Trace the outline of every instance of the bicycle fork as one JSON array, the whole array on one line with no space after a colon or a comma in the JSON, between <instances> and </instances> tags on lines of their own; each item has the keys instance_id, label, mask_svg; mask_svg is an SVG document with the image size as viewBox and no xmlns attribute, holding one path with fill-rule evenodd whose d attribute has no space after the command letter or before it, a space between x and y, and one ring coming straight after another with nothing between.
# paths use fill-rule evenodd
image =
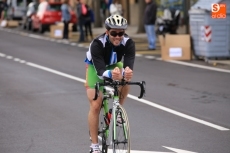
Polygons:
<instances>
[{"instance_id":1,"label":"bicycle fork","mask_svg":"<svg viewBox=\"0 0 230 153\"><path fill-rule=\"evenodd\" d=\"M116 112L117 108L120 104L119 105L119 100L118 96L114 96L114 98L112 110L112 116L110 121L109 128L110 129L109 132L108 139L107 137L106 143L108 146L112 144L113 143L111 142L116 140L116 120L117 122L116 116Z\"/></svg>"}]
</instances>

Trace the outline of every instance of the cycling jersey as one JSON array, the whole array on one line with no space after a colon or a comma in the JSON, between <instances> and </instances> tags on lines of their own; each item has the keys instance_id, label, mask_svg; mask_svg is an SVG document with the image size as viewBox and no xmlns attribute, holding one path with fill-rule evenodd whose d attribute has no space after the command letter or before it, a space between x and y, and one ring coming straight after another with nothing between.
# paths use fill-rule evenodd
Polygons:
<instances>
[{"instance_id":1,"label":"cycling jersey","mask_svg":"<svg viewBox=\"0 0 230 153\"><path fill-rule=\"evenodd\" d=\"M109 40L108 35L105 33L99 36L91 42L89 49L86 54L86 58L85 62L88 64L93 65L96 71L97 76L101 79L103 79L103 77L107 77L112 78L111 70L108 70L107 67L115 64L122 61L123 58L123 70L122 74L124 72L124 68L128 66L129 68L133 70L134 61L135 59L135 44L133 40L126 34L123 36L123 40L121 42L119 46L114 46Z\"/></svg>"}]
</instances>

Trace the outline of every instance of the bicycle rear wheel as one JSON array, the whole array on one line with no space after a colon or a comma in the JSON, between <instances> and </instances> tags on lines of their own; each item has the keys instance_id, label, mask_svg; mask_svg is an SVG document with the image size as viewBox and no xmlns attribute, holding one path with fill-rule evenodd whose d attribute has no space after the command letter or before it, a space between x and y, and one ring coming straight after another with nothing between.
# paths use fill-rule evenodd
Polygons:
<instances>
[{"instance_id":1,"label":"bicycle rear wheel","mask_svg":"<svg viewBox=\"0 0 230 153\"><path fill-rule=\"evenodd\" d=\"M118 106L116 113L116 126L114 126L113 131L113 140L112 144L113 148L113 153L130 153L130 130L128 118L127 114L125 110L122 106Z\"/></svg>"},{"instance_id":2,"label":"bicycle rear wheel","mask_svg":"<svg viewBox=\"0 0 230 153\"><path fill-rule=\"evenodd\" d=\"M98 140L101 152L103 153L107 153L108 149L108 146L106 144L106 130L107 126L105 122L105 116L103 107L103 103L100 111L99 118L98 133Z\"/></svg>"}]
</instances>

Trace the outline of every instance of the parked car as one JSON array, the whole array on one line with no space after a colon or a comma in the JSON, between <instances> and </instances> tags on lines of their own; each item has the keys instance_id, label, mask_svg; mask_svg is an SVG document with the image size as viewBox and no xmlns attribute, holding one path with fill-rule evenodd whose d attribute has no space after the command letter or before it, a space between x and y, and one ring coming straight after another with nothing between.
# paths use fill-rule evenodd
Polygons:
<instances>
[{"instance_id":1,"label":"parked car","mask_svg":"<svg viewBox=\"0 0 230 153\"><path fill-rule=\"evenodd\" d=\"M43 17L40 20L39 17L37 15L38 12L39 14L39 9L36 14L32 15L31 20L32 18L32 30L34 31L38 30L41 33L46 32L44 31L49 30L50 25L52 25L56 23L57 22L61 22L62 15L61 12L61 7L62 3L52 2L48 2L49 5L44 13ZM70 23L76 24L77 20L76 14L73 10L71 13L71 19Z\"/></svg>"},{"instance_id":2,"label":"parked car","mask_svg":"<svg viewBox=\"0 0 230 153\"><path fill-rule=\"evenodd\" d=\"M23 29L31 30L32 24L32 18L31 20L32 15L34 15L36 13L38 5L36 2L32 2L28 4L30 5L27 6L27 10L26 14L23 18L22 25Z\"/></svg>"},{"instance_id":3,"label":"parked car","mask_svg":"<svg viewBox=\"0 0 230 153\"><path fill-rule=\"evenodd\" d=\"M7 18L12 19L21 19L25 16L26 12L27 6L31 1L32 3L32 0L7 0L8 7L7 14Z\"/></svg>"}]
</instances>

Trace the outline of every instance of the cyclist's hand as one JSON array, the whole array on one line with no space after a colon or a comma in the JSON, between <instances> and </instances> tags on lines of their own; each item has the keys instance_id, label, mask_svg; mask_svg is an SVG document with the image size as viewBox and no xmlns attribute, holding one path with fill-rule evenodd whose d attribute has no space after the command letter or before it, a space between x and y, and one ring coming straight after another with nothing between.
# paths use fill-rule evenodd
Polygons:
<instances>
[{"instance_id":1,"label":"cyclist's hand","mask_svg":"<svg viewBox=\"0 0 230 153\"><path fill-rule=\"evenodd\" d=\"M133 71L128 67L126 67L124 71L124 77L126 81L130 81L133 75Z\"/></svg>"},{"instance_id":2,"label":"cyclist's hand","mask_svg":"<svg viewBox=\"0 0 230 153\"><path fill-rule=\"evenodd\" d=\"M120 69L117 67L115 67L112 71L112 79L115 80L121 80L122 76L121 75Z\"/></svg>"}]
</instances>

